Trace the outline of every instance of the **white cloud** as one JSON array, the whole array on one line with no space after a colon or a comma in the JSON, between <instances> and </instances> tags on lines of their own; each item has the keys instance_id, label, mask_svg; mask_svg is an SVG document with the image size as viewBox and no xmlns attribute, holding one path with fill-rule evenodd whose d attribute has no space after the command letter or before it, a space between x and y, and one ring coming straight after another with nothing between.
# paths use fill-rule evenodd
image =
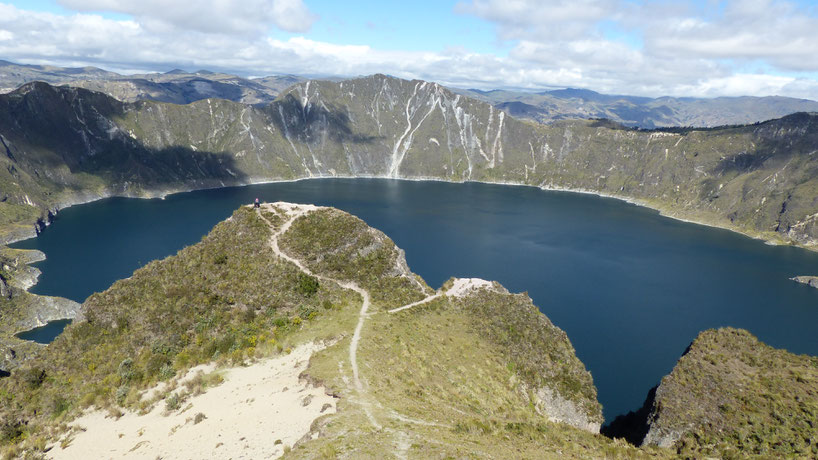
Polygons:
<instances>
[{"instance_id":1,"label":"white cloud","mask_svg":"<svg viewBox=\"0 0 818 460\"><path fill-rule=\"evenodd\" d=\"M471 52L463 48L446 48L443 52L395 51L364 45L334 44L298 36L284 40L271 38L265 33L231 33L238 23L266 24L234 11L234 22L224 30L209 30L201 25L203 14L187 23L173 23L180 12L166 11L161 18L134 15L132 20L113 20L89 13L66 15L33 12L0 3L0 57L23 63L51 63L59 65L94 65L118 71L129 70L209 69L256 75L291 73L307 75L360 75L384 73L406 78L422 78L460 87L501 88L583 87L609 93L657 96L781 95L818 99L818 80L788 76L784 70L815 69L818 64L812 44L817 43L815 19L781 0L759 0L764 8L776 10L773 18L766 21L744 2L735 2L719 14L706 14L672 3L650 3L650 10L614 0L584 0L577 4L566 1L539 2L523 0L477 0L469 4L459 4L456 9L496 21L498 34L513 40L507 56ZM113 10L120 0L63 0L77 8ZM630 42L608 34L599 26L603 19L609 26L613 18L618 31L640 37L645 45L636 47ZM551 33L558 28L583 31L553 37ZM155 8L159 0L145 0L138 8ZM779 76L753 72L753 68L773 69ZM227 0L207 0L214 5L235 4ZM559 25L560 20L576 23L570 26ZM259 0L245 0L250 5Z\"/></svg>"},{"instance_id":2,"label":"white cloud","mask_svg":"<svg viewBox=\"0 0 818 460\"><path fill-rule=\"evenodd\" d=\"M737 94L739 90L752 94L780 94L804 91L801 96L815 98L815 81L742 72L747 66L772 69L780 74L818 70L818 62L815 45L818 41L818 20L815 9L808 10L786 0L731 0L698 4L657 0L543 0L472 0L457 5L456 11L477 16L495 24L498 38L512 42L513 46L510 56L522 65L548 72L580 69L582 76L573 85L629 94L678 94L683 91L693 95Z\"/></svg>"},{"instance_id":3,"label":"white cloud","mask_svg":"<svg viewBox=\"0 0 818 460\"><path fill-rule=\"evenodd\" d=\"M209 33L252 34L265 33L274 25L280 29L291 32L307 32L317 18L301 0L202 0L194 2L171 2L164 0L58 0L66 8L84 12L113 12L131 15L142 25L153 31L164 31L170 27Z\"/></svg>"},{"instance_id":4,"label":"white cloud","mask_svg":"<svg viewBox=\"0 0 818 460\"><path fill-rule=\"evenodd\" d=\"M497 24L500 37L504 39L530 39L536 37L554 39L576 38L586 36L596 22L617 16L617 0L474 0L470 3L457 3L455 11L465 14L472 14Z\"/></svg>"}]
</instances>

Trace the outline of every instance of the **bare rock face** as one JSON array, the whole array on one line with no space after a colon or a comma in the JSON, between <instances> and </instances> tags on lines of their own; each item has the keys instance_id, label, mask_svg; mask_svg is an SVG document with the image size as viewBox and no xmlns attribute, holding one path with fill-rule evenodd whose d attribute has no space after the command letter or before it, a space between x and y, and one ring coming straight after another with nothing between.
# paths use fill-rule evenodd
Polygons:
<instances>
[{"instance_id":1,"label":"bare rock face","mask_svg":"<svg viewBox=\"0 0 818 460\"><path fill-rule=\"evenodd\" d=\"M818 288L818 276L796 276L789 279L807 285L814 288Z\"/></svg>"},{"instance_id":2,"label":"bare rock face","mask_svg":"<svg viewBox=\"0 0 818 460\"><path fill-rule=\"evenodd\" d=\"M83 318L82 311L82 305L69 299L59 297L43 296L32 296L30 309L30 313L26 319L18 323L22 330L32 329L46 325L48 322L63 319L69 319L80 320Z\"/></svg>"},{"instance_id":3,"label":"bare rock face","mask_svg":"<svg viewBox=\"0 0 818 460\"><path fill-rule=\"evenodd\" d=\"M6 283L5 279L0 278L0 299L5 299L7 300L11 298L11 291Z\"/></svg>"},{"instance_id":4,"label":"bare rock face","mask_svg":"<svg viewBox=\"0 0 818 460\"><path fill-rule=\"evenodd\" d=\"M547 386L543 386L536 391L534 400L537 411L547 417L550 421L563 423L594 433L600 433L601 423L598 417L592 417L577 404L567 399L551 388Z\"/></svg>"}]
</instances>

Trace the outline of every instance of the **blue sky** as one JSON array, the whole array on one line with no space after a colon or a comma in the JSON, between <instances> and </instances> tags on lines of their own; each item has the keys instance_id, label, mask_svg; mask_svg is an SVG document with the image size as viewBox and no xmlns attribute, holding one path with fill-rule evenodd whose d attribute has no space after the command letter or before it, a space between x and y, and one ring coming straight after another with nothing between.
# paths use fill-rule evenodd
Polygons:
<instances>
[{"instance_id":1,"label":"blue sky","mask_svg":"<svg viewBox=\"0 0 818 460\"><path fill-rule=\"evenodd\" d=\"M510 46L501 44L496 38L491 24L476 17L453 13L454 2L422 0L409 2L364 1L355 3L355 7L350 7L350 3L326 0L304 2L310 9L319 13L319 17L310 34L314 40L351 44L377 44L384 48L407 51L442 51L448 48L459 47L475 52L488 53L506 52Z\"/></svg>"},{"instance_id":2,"label":"blue sky","mask_svg":"<svg viewBox=\"0 0 818 460\"><path fill-rule=\"evenodd\" d=\"M431 79L445 84L468 87L538 89L571 86L619 94L695 96L782 95L818 99L818 7L810 0L464 0L446 2L423 0L412 2L301 0L200 0L192 10L187 3L162 0L0 0L0 58L16 62L64 65L93 65L121 72L160 71L178 67L190 70L205 68L247 75L263 75L281 73L348 76L382 72L402 77Z\"/></svg>"}]
</instances>

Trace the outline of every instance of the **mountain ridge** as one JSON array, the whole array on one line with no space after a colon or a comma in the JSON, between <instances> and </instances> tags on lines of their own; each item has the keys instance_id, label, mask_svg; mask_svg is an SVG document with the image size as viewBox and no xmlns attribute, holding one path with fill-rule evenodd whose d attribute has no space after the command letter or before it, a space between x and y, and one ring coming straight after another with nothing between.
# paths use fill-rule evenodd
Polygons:
<instances>
[{"instance_id":1,"label":"mountain ridge","mask_svg":"<svg viewBox=\"0 0 818 460\"><path fill-rule=\"evenodd\" d=\"M295 85L267 106L253 107L217 99L200 100L184 106L153 102L122 103L93 92L34 84L0 97L0 118L6 117L0 132L7 154L3 159L17 176L7 171L6 203L31 213L29 202L40 203L35 208L52 210L79 198L117 194L136 196L207 187L313 177L361 176L511 183L590 192L632 200L656 208L668 215L729 228L774 241L787 241L809 247L815 244L817 203L809 198L816 181L811 153L816 134L815 115L795 115L754 125L705 129L678 128L652 131L631 130L603 121L563 121L544 126L514 119L489 105L457 95L438 84L376 76L340 82L312 81ZM47 136L33 140L39 131L63 133L59 138ZM122 164L140 165L123 176ZM789 168L797 174L780 174Z\"/></svg>"},{"instance_id":2,"label":"mountain ridge","mask_svg":"<svg viewBox=\"0 0 818 460\"><path fill-rule=\"evenodd\" d=\"M255 107L220 99L206 99L183 105L147 101L124 103L98 92L34 82L0 98L0 139L5 150L0 171L0 226L8 236L72 202L113 195L152 196L170 191L254 182L344 175L512 183L606 194L637 201L670 213L778 241L815 246L816 193L818 114L797 114L755 125L702 129L635 130L606 120L562 121L546 126L509 117L489 104L464 97L434 83L377 75L343 82L311 81L296 84L267 106ZM168 269L167 261L151 263L138 275L87 301L97 306L74 330L86 340L99 339L82 325L89 321L117 333L133 327L165 342L147 352L147 338L131 346L138 357L129 364L96 357L107 366L93 376L100 385L86 392L82 405L118 399L134 403L137 393L129 379L175 372L176 354L185 339L155 330L171 323L150 322L116 306L135 299L120 288L144 282L139 295L149 296L161 318L184 322L192 319L165 310L190 304L223 306L230 321L257 318L259 309L247 305L274 305L260 297L236 303L235 286L223 280L196 288L170 280L196 267L182 263ZM382 309L415 303L426 295L402 278L394 290L378 276L370 280L357 278L375 272L391 276L402 273L389 244L352 220L316 212L305 226L295 224L297 241L281 240L285 248L322 276L347 278L373 291L372 304ZM453 422L451 431L418 427L424 435L438 431L449 447L465 440L486 449L505 449L507 442L538 439L546 432L559 443L548 447L551 454L669 455L668 451L639 450L538 421L537 407L553 407L553 392L513 391L515 401L526 394L532 411L513 405L514 417L527 413L521 423L496 415L505 402L491 398L484 388L463 387L490 406L482 413ZM486 325L460 325L459 314L477 308L475 303L461 305L448 299L435 299L405 312L423 321L421 329L373 315L374 330L400 329L401 338L369 342L358 353L364 360L395 354L384 366L409 366L402 381L383 375L371 375L385 401L414 416L400 395L426 396L409 370L441 354L404 346L420 337L427 342L449 325L459 324L465 337ZM217 244L194 260L210 273L230 268L252 294L255 280L243 267L251 260L270 271L253 244ZM483 311L507 300L514 311L536 311L521 295L497 298L483 292L479 317L496 326L495 332L481 335L487 353L494 347L508 350L507 340L529 343L536 334L518 333L519 325ZM268 292L286 292L290 325L334 311L308 299L313 283L293 273ZM53 392L1 391L0 396L38 394L13 406L58 417L77 403ZM13 385L52 388L76 385L77 380L45 379L33 360L27 360ZM519 367L500 361L490 365L495 388L506 388L509 371L542 375L536 360ZM265 241L266 224L237 213L246 235L219 227L222 236ZM314 370L342 386L336 364L348 354L334 350ZM238 357L234 344L219 336L196 342L211 358L216 351ZM17 415L11 415L0 428L5 440L15 444L25 428ZM306 456L332 451L338 438L329 436L304 446ZM336 260L345 253L373 255L351 272ZM693 438L683 437L678 452L713 452ZM352 294L329 288L328 304L352 304ZM347 427L368 423L365 411L342 412ZM224 251L243 246L251 259L239 262ZM570 371L562 385L566 390L591 389L572 380ZM388 444L394 441L386 431L362 431ZM443 401L450 396L441 383L428 394ZM273 227L285 225L285 215L264 215ZM3 309L22 305L12 290L12 303L3 300ZM342 319L353 331L360 314ZM200 315L194 319L204 325L220 324ZM423 378L441 373L421 366ZM326 235L345 235L349 241L334 241ZM482 446L480 439L495 439L496 445ZM186 302L165 303L169 295ZM397 399L389 387L400 386Z\"/></svg>"},{"instance_id":3,"label":"mountain ridge","mask_svg":"<svg viewBox=\"0 0 818 460\"><path fill-rule=\"evenodd\" d=\"M792 113L818 111L818 102L807 99L778 96L725 96L710 98L675 97L667 96L651 97L604 94L588 89L567 88L540 92L526 92L503 90L484 91L454 89L459 93L485 101L505 110L511 115L547 124L560 120L578 118L583 119L606 118L626 126L650 129L672 127L711 127L748 124L779 118Z\"/></svg>"},{"instance_id":4,"label":"mountain ridge","mask_svg":"<svg viewBox=\"0 0 818 460\"><path fill-rule=\"evenodd\" d=\"M689 126L707 127L755 123L802 111L818 111L818 101L778 96L755 97L751 96L702 98L659 96L654 98L600 93L589 89L567 88L535 92L498 89L486 90L451 88L454 92L488 102L511 115L544 123L567 119L607 118L628 126L645 128ZM123 75L94 67L66 68L47 66L23 65L4 61L0 66L0 88L7 92L27 82L36 80L100 91L124 102L151 100L183 104L212 97L216 97L253 105L263 105L271 102L291 85L308 80L305 76L282 75L246 78L226 73L203 70L192 72L176 69L161 73ZM361 77L327 78L334 81L353 80Z\"/></svg>"}]
</instances>

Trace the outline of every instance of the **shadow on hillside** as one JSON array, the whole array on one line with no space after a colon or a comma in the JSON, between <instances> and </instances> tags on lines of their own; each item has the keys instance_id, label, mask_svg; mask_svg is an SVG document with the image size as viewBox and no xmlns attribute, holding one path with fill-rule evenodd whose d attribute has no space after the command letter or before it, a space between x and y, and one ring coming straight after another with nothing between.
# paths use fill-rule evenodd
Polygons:
<instances>
[{"instance_id":1,"label":"shadow on hillside","mask_svg":"<svg viewBox=\"0 0 818 460\"><path fill-rule=\"evenodd\" d=\"M779 122L760 125L754 129L754 147L750 150L722 158L713 170L716 174L745 173L761 169L781 169L792 157L811 155L818 144L818 130L809 125L786 126L785 120L779 120Z\"/></svg>"},{"instance_id":2,"label":"shadow on hillside","mask_svg":"<svg viewBox=\"0 0 818 460\"><path fill-rule=\"evenodd\" d=\"M232 154L228 152L201 152L189 147L176 146L160 149L148 147L130 136L108 121L123 117L130 106L104 94L79 88L56 87L40 82L24 85L12 93L0 96L0 123L9 153L17 160L17 165L34 177L42 178L74 190L87 190L87 180L76 175L82 173L98 177L107 185L123 192L134 186L141 188L187 186L200 187L246 183L247 175L241 172ZM66 166L73 176L53 173Z\"/></svg>"},{"instance_id":3,"label":"shadow on hillside","mask_svg":"<svg viewBox=\"0 0 818 460\"><path fill-rule=\"evenodd\" d=\"M290 93L268 105L265 109L270 121L281 133L288 132L300 141L307 143L326 134L334 142L372 143L384 137L357 133L352 129L353 123L346 111L334 106L325 107L324 104L310 104L309 107L304 107L299 99ZM283 123L286 119L286 131Z\"/></svg>"},{"instance_id":4,"label":"shadow on hillside","mask_svg":"<svg viewBox=\"0 0 818 460\"><path fill-rule=\"evenodd\" d=\"M654 403L658 385L650 389L646 399L641 408L636 411L631 411L626 414L620 415L608 424L602 427L600 433L605 436L612 439L621 438L636 446L641 445L649 429L647 421Z\"/></svg>"}]
</instances>

